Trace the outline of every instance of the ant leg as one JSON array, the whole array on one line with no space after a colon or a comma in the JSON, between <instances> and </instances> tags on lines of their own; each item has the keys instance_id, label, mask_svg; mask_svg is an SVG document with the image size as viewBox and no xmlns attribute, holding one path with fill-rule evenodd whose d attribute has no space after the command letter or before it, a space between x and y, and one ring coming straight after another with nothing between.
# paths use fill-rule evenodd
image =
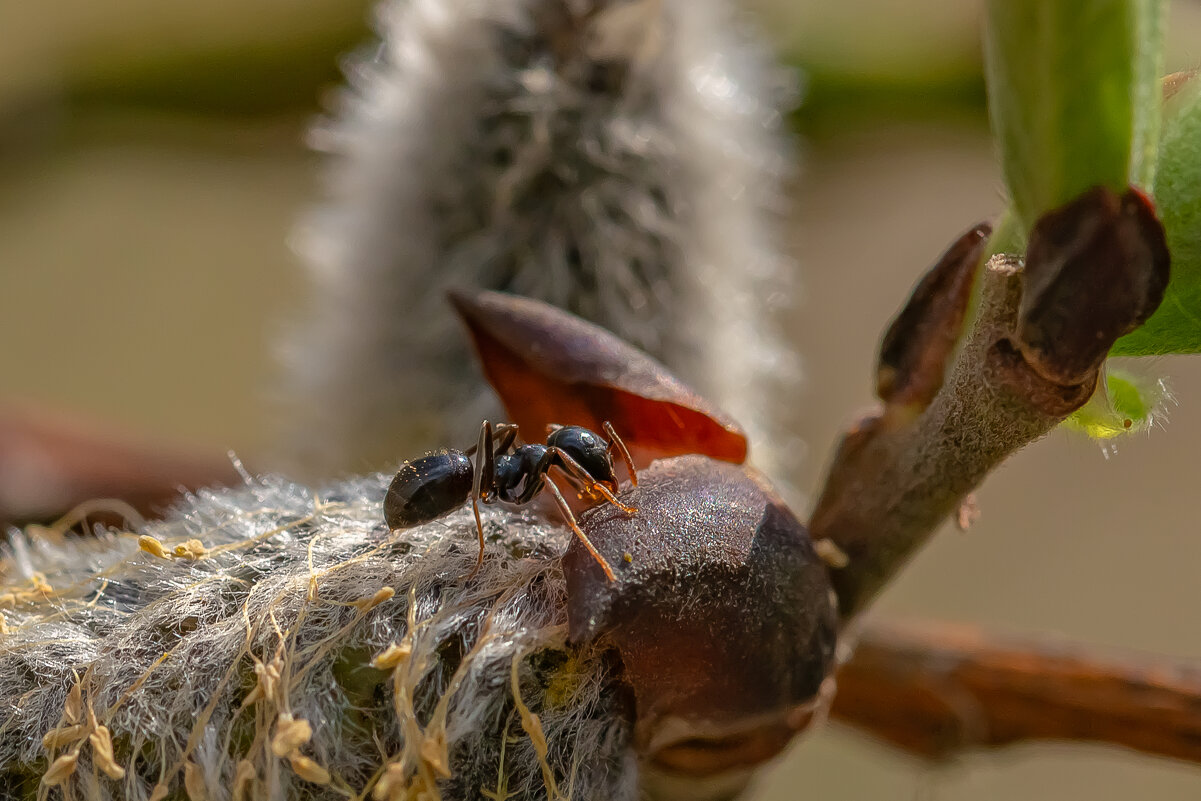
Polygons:
<instances>
[{"instance_id":1,"label":"ant leg","mask_svg":"<svg viewBox=\"0 0 1201 801\"><path fill-rule=\"evenodd\" d=\"M597 492L606 500L620 509L627 514L634 514L638 510L621 502L615 496L603 483L597 481L577 462L570 456L557 447L552 447L547 450L548 455L554 454L561 460L563 469L572 477L583 482L587 490Z\"/></svg>"},{"instance_id":2,"label":"ant leg","mask_svg":"<svg viewBox=\"0 0 1201 801\"><path fill-rule=\"evenodd\" d=\"M495 470L493 447L493 431L490 421L484 420L481 425L479 438L475 452L475 460L471 501L476 522L479 547L476 565L469 577L474 576L482 566L485 546L484 536L479 509L479 502L485 497L483 485L486 475L490 482Z\"/></svg>"},{"instance_id":3,"label":"ant leg","mask_svg":"<svg viewBox=\"0 0 1201 801\"><path fill-rule=\"evenodd\" d=\"M473 498L487 501L495 472L495 459L493 429L490 421L484 420L481 425L478 443L474 451L476 458L473 480Z\"/></svg>"},{"instance_id":4,"label":"ant leg","mask_svg":"<svg viewBox=\"0 0 1201 801\"><path fill-rule=\"evenodd\" d=\"M581 481L577 476L565 470L562 476L582 500L588 492L589 487L595 483L593 479L585 473L585 481ZM531 472L532 476L541 477L546 475L553 464L553 460L556 454L562 452L557 449L548 448ZM529 481L517 503L528 503L541 488L539 481ZM556 429L563 428L561 425L551 424L548 429L552 427Z\"/></svg>"},{"instance_id":5,"label":"ant leg","mask_svg":"<svg viewBox=\"0 0 1201 801\"><path fill-rule=\"evenodd\" d=\"M482 566L485 546L484 536L479 508L479 502L477 497L472 496L472 507L477 527L478 541L479 547L476 565L468 575L467 578L472 578L478 573Z\"/></svg>"},{"instance_id":6,"label":"ant leg","mask_svg":"<svg viewBox=\"0 0 1201 801\"><path fill-rule=\"evenodd\" d=\"M517 424L511 423L501 423L496 426L494 430L497 440L494 451L495 455L501 455L510 453L518 434L518 428Z\"/></svg>"},{"instance_id":7,"label":"ant leg","mask_svg":"<svg viewBox=\"0 0 1201 801\"><path fill-rule=\"evenodd\" d=\"M611 567L607 561L596 549L592 543L579 527L575 518L569 506L553 480L548 477L545 482L545 486L552 494L561 512L573 531L600 566L610 581L615 581L616 577Z\"/></svg>"},{"instance_id":8,"label":"ant leg","mask_svg":"<svg viewBox=\"0 0 1201 801\"><path fill-rule=\"evenodd\" d=\"M590 493L588 487L573 475L565 471L561 471L560 478L567 481L580 500L591 500L595 501L594 493Z\"/></svg>"},{"instance_id":9,"label":"ant leg","mask_svg":"<svg viewBox=\"0 0 1201 801\"><path fill-rule=\"evenodd\" d=\"M516 438L518 431L518 426L514 423L497 423L493 429L494 436L502 443L496 446L496 454L507 453ZM475 454L482 445L482 437L480 442L471 446L462 452L469 457Z\"/></svg>"},{"instance_id":10,"label":"ant leg","mask_svg":"<svg viewBox=\"0 0 1201 801\"><path fill-rule=\"evenodd\" d=\"M638 480L635 468L628 450L626 446L616 432L612 425L609 421L604 421L602 425L604 431L609 438L610 442L609 449L611 451L615 449L624 463L630 477L633 486L638 486Z\"/></svg>"}]
</instances>

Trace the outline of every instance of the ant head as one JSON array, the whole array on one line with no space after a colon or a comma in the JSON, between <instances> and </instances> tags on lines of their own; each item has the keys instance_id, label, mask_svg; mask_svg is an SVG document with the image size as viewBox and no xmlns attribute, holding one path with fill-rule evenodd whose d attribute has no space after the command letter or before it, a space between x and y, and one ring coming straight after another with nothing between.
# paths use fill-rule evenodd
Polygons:
<instances>
[{"instance_id":1,"label":"ant head","mask_svg":"<svg viewBox=\"0 0 1201 801\"><path fill-rule=\"evenodd\" d=\"M609 451L609 444L597 434L590 430L579 426L564 426L553 431L548 437L547 445L558 448L572 458L596 481L606 485L614 492L617 488L617 482L613 464Z\"/></svg>"}]
</instances>

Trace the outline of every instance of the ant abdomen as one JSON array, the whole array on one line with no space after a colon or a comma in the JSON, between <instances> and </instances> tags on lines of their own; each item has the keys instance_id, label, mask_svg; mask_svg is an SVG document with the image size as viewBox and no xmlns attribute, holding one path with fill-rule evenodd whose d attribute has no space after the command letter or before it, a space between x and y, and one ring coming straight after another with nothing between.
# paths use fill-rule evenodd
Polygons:
<instances>
[{"instance_id":1,"label":"ant abdomen","mask_svg":"<svg viewBox=\"0 0 1201 801\"><path fill-rule=\"evenodd\" d=\"M445 450L428 454L420 458L402 463L384 498L384 519L390 529L406 528L437 519L463 503L472 495L474 478L472 460L461 451Z\"/></svg>"}]
</instances>

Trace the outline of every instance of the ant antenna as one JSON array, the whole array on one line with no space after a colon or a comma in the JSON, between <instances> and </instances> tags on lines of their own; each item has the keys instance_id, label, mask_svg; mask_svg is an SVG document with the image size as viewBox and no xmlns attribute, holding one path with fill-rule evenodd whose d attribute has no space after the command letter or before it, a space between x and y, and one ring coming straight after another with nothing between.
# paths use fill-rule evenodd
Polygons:
<instances>
[{"instance_id":1,"label":"ant antenna","mask_svg":"<svg viewBox=\"0 0 1201 801\"><path fill-rule=\"evenodd\" d=\"M590 540L579 527L572 511L557 486L548 475L545 480L545 486L550 492L564 517L576 535L584 545L590 554L600 566L610 581L615 581L616 577L611 567L605 558L599 552Z\"/></svg>"},{"instance_id":2,"label":"ant antenna","mask_svg":"<svg viewBox=\"0 0 1201 801\"><path fill-rule=\"evenodd\" d=\"M474 451L475 459L473 470L471 502L477 528L479 548L477 562L467 578L473 578L482 567L485 547L485 543L479 507L485 470L490 470L494 458L493 447L493 434L491 425L489 421L484 421L481 426L477 445L467 453Z\"/></svg>"},{"instance_id":3,"label":"ant antenna","mask_svg":"<svg viewBox=\"0 0 1201 801\"><path fill-rule=\"evenodd\" d=\"M616 432L610 421L604 421L602 425L604 432L608 436L610 444L610 451L616 450L625 465L633 486L638 487L638 480L635 468L629 452L626 446Z\"/></svg>"}]
</instances>

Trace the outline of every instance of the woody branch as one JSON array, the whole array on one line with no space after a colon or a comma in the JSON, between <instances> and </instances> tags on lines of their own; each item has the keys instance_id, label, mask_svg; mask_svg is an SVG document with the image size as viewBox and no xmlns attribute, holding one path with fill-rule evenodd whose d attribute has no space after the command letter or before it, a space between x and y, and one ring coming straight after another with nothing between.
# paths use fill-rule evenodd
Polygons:
<instances>
[{"instance_id":1,"label":"woody branch","mask_svg":"<svg viewBox=\"0 0 1201 801\"><path fill-rule=\"evenodd\" d=\"M1120 195L1099 186L1044 216L1032 229L1025 259L998 254L978 268L986 252L988 227L978 226L956 242L920 284L884 338L877 380L883 409L848 432L838 448L810 524L814 539L832 541L846 556L846 565L832 572L844 621L860 613L886 582L980 482L1010 454L1043 435L1086 402L1096 388L1102 364L1115 339L1142 323L1160 303L1168 275L1168 254L1162 229L1147 198L1132 189ZM973 294L978 298L974 316L968 312Z\"/></svg>"},{"instance_id":2,"label":"woody branch","mask_svg":"<svg viewBox=\"0 0 1201 801\"><path fill-rule=\"evenodd\" d=\"M992 748L1034 740L1074 740L1117 745L1156 755L1201 763L1201 665L1158 657L1116 658L1054 640L1000 638L968 626L926 622L870 624L862 633L853 659L841 668L831 716L913 754L929 758L951 758L971 749Z\"/></svg>"}]
</instances>

